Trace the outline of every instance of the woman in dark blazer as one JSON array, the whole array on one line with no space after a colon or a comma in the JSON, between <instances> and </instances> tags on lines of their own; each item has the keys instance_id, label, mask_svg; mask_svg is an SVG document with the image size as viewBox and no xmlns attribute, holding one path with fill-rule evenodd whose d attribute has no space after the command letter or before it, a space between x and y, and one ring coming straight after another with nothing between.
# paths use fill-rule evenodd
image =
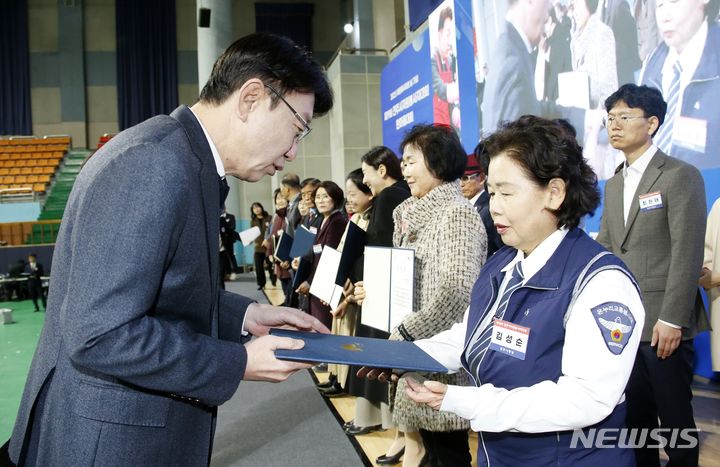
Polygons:
<instances>
[{"instance_id":1,"label":"woman in dark blazer","mask_svg":"<svg viewBox=\"0 0 720 467\"><path fill-rule=\"evenodd\" d=\"M336 248L340 242L347 223L347 217L342 209L344 205L344 195L342 189L332 181L322 181L315 192L315 204L323 219L321 226L315 238L312 255L312 267L308 279L298 287L298 294L308 294L324 246ZM309 312L329 328L332 324L332 317L329 306L311 294Z\"/></svg>"},{"instance_id":2,"label":"woman in dark blazer","mask_svg":"<svg viewBox=\"0 0 720 467\"><path fill-rule=\"evenodd\" d=\"M361 167L363 174L363 181L370 189L373 195L373 207L366 233L367 245L372 246L392 247L394 226L393 213L396 207L410 196L410 190L403 178L399 157L387 147L380 146L372 149L361 158ZM388 403L388 386L383 383L355 377L350 377L346 388L348 393L356 397L355 415L353 421L345 430L350 434L362 434L381 427L387 429L394 426ZM398 463L404 451L404 439L399 434L386 453L375 460L380 465ZM356 336L388 339L389 333L367 326L362 325L359 318L356 332ZM353 275L353 281L361 281L363 277L362 261L358 261L361 267ZM355 375L360 367L351 367L349 375Z\"/></svg>"}]
</instances>

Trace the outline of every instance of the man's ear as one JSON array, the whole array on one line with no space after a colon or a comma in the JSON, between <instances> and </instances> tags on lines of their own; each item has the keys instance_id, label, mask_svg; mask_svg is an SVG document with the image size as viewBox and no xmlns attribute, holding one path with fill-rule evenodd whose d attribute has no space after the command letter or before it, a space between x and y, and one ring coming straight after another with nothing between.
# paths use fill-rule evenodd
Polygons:
<instances>
[{"instance_id":1,"label":"man's ear","mask_svg":"<svg viewBox=\"0 0 720 467\"><path fill-rule=\"evenodd\" d=\"M648 134L651 135L658 129L659 125L659 119L655 116L651 116L647 118L648 124Z\"/></svg>"},{"instance_id":2,"label":"man's ear","mask_svg":"<svg viewBox=\"0 0 720 467\"><path fill-rule=\"evenodd\" d=\"M253 78L245 82L238 90L235 97L236 101L236 112L241 120L246 121L249 115L260 103L262 99L266 94L265 88L261 80Z\"/></svg>"}]
</instances>

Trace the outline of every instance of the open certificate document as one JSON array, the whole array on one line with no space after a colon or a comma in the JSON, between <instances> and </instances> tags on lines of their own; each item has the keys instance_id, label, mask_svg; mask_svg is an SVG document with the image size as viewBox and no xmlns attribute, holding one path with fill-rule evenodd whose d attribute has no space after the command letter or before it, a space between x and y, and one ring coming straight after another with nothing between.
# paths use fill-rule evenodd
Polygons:
<instances>
[{"instance_id":1,"label":"open certificate document","mask_svg":"<svg viewBox=\"0 0 720 467\"><path fill-rule=\"evenodd\" d=\"M342 296L343 288L335 283L341 258L341 253L334 249L324 245L320 259L313 278L309 293L329 304L331 309L335 310L338 306Z\"/></svg>"},{"instance_id":2,"label":"open certificate document","mask_svg":"<svg viewBox=\"0 0 720 467\"><path fill-rule=\"evenodd\" d=\"M366 293L366 297L362 305L361 324L388 332L400 324L405 316L413 312L414 284L414 250L409 249L374 247L366 247L364 258L364 286Z\"/></svg>"}]
</instances>

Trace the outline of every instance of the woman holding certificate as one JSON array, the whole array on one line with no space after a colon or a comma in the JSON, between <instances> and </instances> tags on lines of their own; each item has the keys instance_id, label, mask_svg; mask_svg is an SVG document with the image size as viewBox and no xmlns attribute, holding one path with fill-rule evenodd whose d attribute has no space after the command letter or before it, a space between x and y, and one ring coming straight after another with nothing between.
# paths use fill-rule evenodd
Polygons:
<instances>
[{"instance_id":1,"label":"woman holding certificate","mask_svg":"<svg viewBox=\"0 0 720 467\"><path fill-rule=\"evenodd\" d=\"M592 213L600 202L596 177L583 158L580 146L552 121L528 116L506 125L484 141L491 215L506 247L499 250L488 261L474 287L470 304L462 323L416 344L452 371L470 375L473 384L468 387L431 381L419 382L408 377L406 395L423 406L443 414L453 414L470 421L472 429L479 432L478 465L634 466L634 450L620 447L625 420L624 390L632 369L645 316L637 284L624 264L578 228L582 216Z\"/></svg>"},{"instance_id":2,"label":"woman holding certificate","mask_svg":"<svg viewBox=\"0 0 720 467\"><path fill-rule=\"evenodd\" d=\"M408 132L401 143L403 174L413 195L397 207L393 214L395 227L393 241L395 247L415 249L414 313L406 316L391 335L391 339L412 341L430 337L461 321L463 312L470 302L471 289L486 258L487 238L485 229L477 212L460 192L459 179L464 173L467 157L457 135L449 126L417 125ZM439 412L410 400L406 392L406 381L399 380L394 401L393 419L401 431L405 432L406 446L403 466L419 466L424 452L426 465L471 466L471 457L467 438L468 421L451 412ZM459 373L454 375L427 375L439 384L469 385L466 375Z\"/></svg>"}]
</instances>

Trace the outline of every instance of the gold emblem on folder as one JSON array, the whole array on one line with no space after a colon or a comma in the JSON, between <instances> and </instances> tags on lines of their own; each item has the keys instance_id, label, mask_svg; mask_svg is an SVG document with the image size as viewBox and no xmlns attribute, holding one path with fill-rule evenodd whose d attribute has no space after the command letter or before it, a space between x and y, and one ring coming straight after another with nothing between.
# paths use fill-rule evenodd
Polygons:
<instances>
[{"instance_id":1,"label":"gold emblem on folder","mask_svg":"<svg viewBox=\"0 0 720 467\"><path fill-rule=\"evenodd\" d=\"M363 350L361 344L355 343L349 343L347 344L343 344L341 347L342 349L354 352L360 352Z\"/></svg>"}]
</instances>

